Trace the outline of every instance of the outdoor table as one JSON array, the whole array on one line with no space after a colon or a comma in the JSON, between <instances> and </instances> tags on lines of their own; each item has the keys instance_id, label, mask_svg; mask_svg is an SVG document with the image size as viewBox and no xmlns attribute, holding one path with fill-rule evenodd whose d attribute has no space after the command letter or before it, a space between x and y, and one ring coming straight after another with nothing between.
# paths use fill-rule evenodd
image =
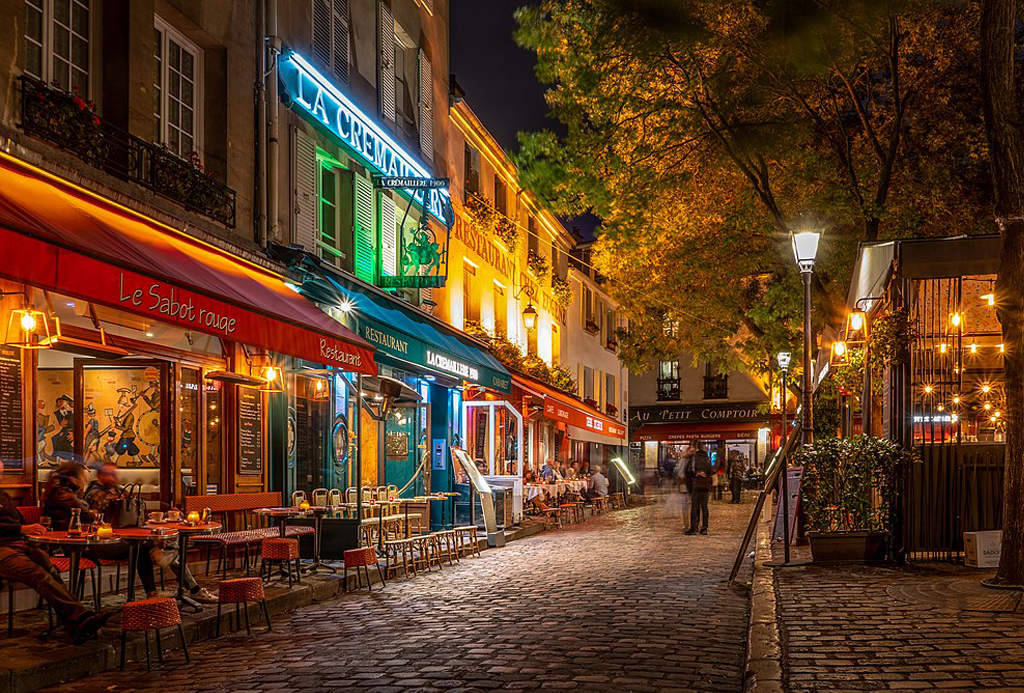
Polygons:
<instances>
[{"instance_id":1,"label":"outdoor table","mask_svg":"<svg viewBox=\"0 0 1024 693\"><path fill-rule=\"evenodd\" d=\"M145 526L151 529L156 529L171 534L178 534L178 558L179 564L178 585L176 599L180 604L186 604L190 606L197 612L202 610L201 604L184 594L184 584L183 577L185 572L188 540L192 535L211 534L218 533L222 527L222 523L212 522L190 524L186 522L167 522L157 524L149 523Z\"/></svg>"},{"instance_id":2,"label":"outdoor table","mask_svg":"<svg viewBox=\"0 0 1024 693\"><path fill-rule=\"evenodd\" d=\"M303 515L306 511L298 507L268 507L253 510L253 513L277 519L279 529L280 537L285 539L287 526L287 520L292 517Z\"/></svg>"},{"instance_id":3,"label":"outdoor table","mask_svg":"<svg viewBox=\"0 0 1024 693\"><path fill-rule=\"evenodd\" d=\"M263 508L254 510L253 513L279 519L280 536L285 538L288 519L295 517L302 517L312 513L314 520L314 555L312 564L303 569L309 572L315 572L322 567L334 573L338 572L336 568L320 561L323 518L337 507L342 506L311 506L306 509L294 507Z\"/></svg>"},{"instance_id":4,"label":"outdoor table","mask_svg":"<svg viewBox=\"0 0 1024 693\"><path fill-rule=\"evenodd\" d=\"M148 541L164 538L169 535L173 535L173 531L165 531L161 528L150 529L145 527L130 527L126 528L114 528L113 532L117 538L127 543L129 547L128 572L127 602L135 601L135 578L137 570L139 551L142 544Z\"/></svg>"},{"instance_id":5,"label":"outdoor table","mask_svg":"<svg viewBox=\"0 0 1024 693\"><path fill-rule=\"evenodd\" d=\"M74 595L78 594L80 574L80 565L82 553L87 549L91 547L108 545L120 542L119 537L99 538L94 535L69 536L67 531L49 531L44 535L26 536L26 541L32 544L54 548L60 548L69 556L69 591ZM99 588L94 585L94 589Z\"/></svg>"}]
</instances>

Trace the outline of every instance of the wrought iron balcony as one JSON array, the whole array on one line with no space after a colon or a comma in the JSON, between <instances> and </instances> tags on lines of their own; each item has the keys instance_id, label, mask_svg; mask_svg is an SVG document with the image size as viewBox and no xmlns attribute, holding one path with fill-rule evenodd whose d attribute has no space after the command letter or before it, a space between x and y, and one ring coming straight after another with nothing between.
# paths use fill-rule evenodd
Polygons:
<instances>
[{"instance_id":1,"label":"wrought iron balcony","mask_svg":"<svg viewBox=\"0 0 1024 693\"><path fill-rule=\"evenodd\" d=\"M36 79L22 75L21 128L28 134L71 153L83 161L118 178L139 184L191 210L231 227L235 226L236 192L215 179L195 162L183 160L162 147L142 140L102 120L94 111L93 106L77 95L54 88Z\"/></svg>"}]
</instances>

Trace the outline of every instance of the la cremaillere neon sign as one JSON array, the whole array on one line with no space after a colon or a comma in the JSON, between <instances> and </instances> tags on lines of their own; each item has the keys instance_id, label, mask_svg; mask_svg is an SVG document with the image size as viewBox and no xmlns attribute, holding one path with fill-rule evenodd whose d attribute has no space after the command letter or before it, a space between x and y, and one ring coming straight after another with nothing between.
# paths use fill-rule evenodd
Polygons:
<instances>
[{"instance_id":1,"label":"la cremaillere neon sign","mask_svg":"<svg viewBox=\"0 0 1024 693\"><path fill-rule=\"evenodd\" d=\"M385 132L303 58L294 51L280 57L278 64L279 79L296 104L356 152L383 176L429 179L431 175ZM428 211L444 224L448 225L450 206L447 191L434 189L411 192L421 204L426 194Z\"/></svg>"}]
</instances>

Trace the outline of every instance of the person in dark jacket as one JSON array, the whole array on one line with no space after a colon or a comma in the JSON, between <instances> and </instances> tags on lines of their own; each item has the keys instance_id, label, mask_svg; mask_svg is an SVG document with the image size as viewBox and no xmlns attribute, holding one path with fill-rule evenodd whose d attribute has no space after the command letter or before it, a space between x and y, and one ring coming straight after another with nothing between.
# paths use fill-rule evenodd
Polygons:
<instances>
[{"instance_id":1,"label":"person in dark jacket","mask_svg":"<svg viewBox=\"0 0 1024 693\"><path fill-rule=\"evenodd\" d=\"M731 498L730 503L737 504L741 503L742 483L747 467L746 460L740 452L734 450L729 453L727 468L726 472L728 477L731 494Z\"/></svg>"},{"instance_id":2,"label":"person in dark jacket","mask_svg":"<svg viewBox=\"0 0 1024 693\"><path fill-rule=\"evenodd\" d=\"M27 585L49 604L74 641L79 642L95 635L111 616L110 612L97 612L87 608L67 590L45 552L27 543L24 537L45 534L46 528L38 524L26 524L13 499L4 491L0 489L0 580ZM0 461L0 473L4 469Z\"/></svg>"},{"instance_id":3,"label":"person in dark jacket","mask_svg":"<svg viewBox=\"0 0 1024 693\"><path fill-rule=\"evenodd\" d=\"M43 490L43 514L51 518L53 530L67 530L74 509L79 509L81 521L85 523L92 523L97 519L81 496L88 480L86 466L76 462L63 462L49 477Z\"/></svg>"},{"instance_id":4,"label":"person in dark jacket","mask_svg":"<svg viewBox=\"0 0 1024 693\"><path fill-rule=\"evenodd\" d=\"M698 524L700 524L699 532L703 535L708 534L709 514L708 503L715 471L703 443L697 442L695 450L691 459L691 466L693 477L691 494L690 525L685 534L694 536L698 531Z\"/></svg>"}]
</instances>

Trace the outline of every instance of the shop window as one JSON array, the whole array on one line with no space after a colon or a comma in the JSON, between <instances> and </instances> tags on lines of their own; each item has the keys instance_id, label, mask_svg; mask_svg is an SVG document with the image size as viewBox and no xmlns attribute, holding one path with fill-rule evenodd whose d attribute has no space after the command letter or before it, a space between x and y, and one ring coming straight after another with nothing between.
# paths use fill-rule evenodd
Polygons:
<instances>
[{"instance_id":1,"label":"shop window","mask_svg":"<svg viewBox=\"0 0 1024 693\"><path fill-rule=\"evenodd\" d=\"M466 194L480 194L480 152L466 142L464 149L464 169L465 181L464 185Z\"/></svg>"},{"instance_id":2,"label":"shop window","mask_svg":"<svg viewBox=\"0 0 1024 693\"><path fill-rule=\"evenodd\" d=\"M418 49L400 32L396 32L394 44L394 56L393 63L394 71L396 123L401 134L408 139L417 137L416 120L416 101L414 96L417 92L418 85L416 59Z\"/></svg>"},{"instance_id":3,"label":"shop window","mask_svg":"<svg viewBox=\"0 0 1024 693\"><path fill-rule=\"evenodd\" d=\"M605 375L605 397L604 397L606 404L613 408L617 409L618 403L616 381L616 375L607 372Z\"/></svg>"},{"instance_id":4,"label":"shop window","mask_svg":"<svg viewBox=\"0 0 1024 693\"><path fill-rule=\"evenodd\" d=\"M91 29L92 13L91 0L26 0L25 31L25 73L47 83L55 83L63 90L76 92L84 98L89 98L91 93Z\"/></svg>"},{"instance_id":5,"label":"shop window","mask_svg":"<svg viewBox=\"0 0 1024 693\"><path fill-rule=\"evenodd\" d=\"M463 311L464 321L480 323L480 302L475 290L475 282L476 268L468 262L463 262Z\"/></svg>"},{"instance_id":6,"label":"shop window","mask_svg":"<svg viewBox=\"0 0 1024 693\"><path fill-rule=\"evenodd\" d=\"M205 386L206 393L205 430L205 457L206 461L205 470L205 492L210 495L225 492L223 456L222 415L223 401L221 384L216 381L206 381Z\"/></svg>"},{"instance_id":7,"label":"shop window","mask_svg":"<svg viewBox=\"0 0 1024 693\"><path fill-rule=\"evenodd\" d=\"M679 365L678 361L660 361L659 366L657 388L657 397L658 401L676 401L680 399L680 390Z\"/></svg>"},{"instance_id":8,"label":"shop window","mask_svg":"<svg viewBox=\"0 0 1024 693\"><path fill-rule=\"evenodd\" d=\"M508 330L508 300L506 288L496 282L493 285L493 296L494 328L495 334L502 337L507 336Z\"/></svg>"},{"instance_id":9,"label":"shop window","mask_svg":"<svg viewBox=\"0 0 1024 693\"><path fill-rule=\"evenodd\" d=\"M155 20L155 45L156 79L154 85L154 140L165 146L170 152L184 159L189 159L194 152L201 152L202 84L202 50L158 17Z\"/></svg>"},{"instance_id":10,"label":"shop window","mask_svg":"<svg viewBox=\"0 0 1024 693\"><path fill-rule=\"evenodd\" d=\"M326 70L342 83L347 83L349 78L350 50L348 0L313 0L312 18L313 56Z\"/></svg>"},{"instance_id":11,"label":"shop window","mask_svg":"<svg viewBox=\"0 0 1024 693\"><path fill-rule=\"evenodd\" d=\"M704 379L704 399L724 399L728 398L728 376L720 374L712 368L711 364L707 364Z\"/></svg>"}]
</instances>

